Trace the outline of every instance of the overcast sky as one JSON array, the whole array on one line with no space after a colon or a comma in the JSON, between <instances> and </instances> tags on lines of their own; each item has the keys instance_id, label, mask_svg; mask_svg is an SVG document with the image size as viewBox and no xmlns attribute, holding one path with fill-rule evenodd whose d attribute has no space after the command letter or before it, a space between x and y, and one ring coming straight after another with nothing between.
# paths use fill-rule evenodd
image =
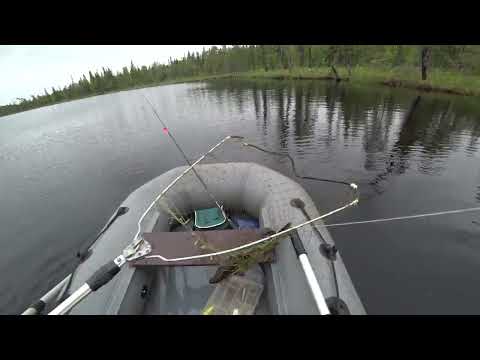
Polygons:
<instances>
[{"instance_id":1,"label":"overcast sky","mask_svg":"<svg viewBox=\"0 0 480 360\"><path fill-rule=\"evenodd\" d=\"M42 94L45 88L51 92L52 85L57 88L71 83L71 76L75 82L84 74L88 75L88 71L100 71L102 66L111 68L113 72L121 70L123 66L128 66L131 60L137 66L168 62L169 57L176 58L181 57L189 51L197 51L201 52L203 48L208 48L212 45L0 45L0 106L16 101L16 98Z\"/></svg>"}]
</instances>

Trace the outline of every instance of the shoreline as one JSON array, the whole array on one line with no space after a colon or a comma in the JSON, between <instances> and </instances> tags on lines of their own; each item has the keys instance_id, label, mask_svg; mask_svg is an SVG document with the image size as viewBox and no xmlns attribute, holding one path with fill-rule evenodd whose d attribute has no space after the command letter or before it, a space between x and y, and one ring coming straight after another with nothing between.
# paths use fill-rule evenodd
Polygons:
<instances>
[{"instance_id":1,"label":"shoreline","mask_svg":"<svg viewBox=\"0 0 480 360\"><path fill-rule=\"evenodd\" d=\"M143 89L153 87L176 84L182 83L201 82L199 81L213 80L223 78L229 78L231 74L221 74L217 75L213 75L193 77L184 78L173 80L164 81L156 83L142 85L138 85L133 87L129 87L124 89L118 89L114 90L90 94L84 96L80 96L73 99L69 99L39 106L35 106L27 109L21 109L21 110L2 115L0 114L0 118L28 111L50 106L61 104L93 97L112 94L121 92L128 91ZM6 105L0 105L0 113L2 107L7 107L12 106L10 103Z\"/></svg>"},{"instance_id":2,"label":"shoreline","mask_svg":"<svg viewBox=\"0 0 480 360\"><path fill-rule=\"evenodd\" d=\"M432 93L439 93L464 96L480 96L480 77L458 74L454 74L437 70L432 72L432 79L423 81L415 79L411 71L406 75L405 69L397 71L390 69L382 69L361 67L353 70L351 76L348 76L348 70L340 66L337 70L340 76L340 82L350 83L354 84L377 85L387 86L393 88L403 88ZM248 79L302 80L320 80L337 81L332 72L327 68L314 69L273 70L268 72L260 71L242 73L230 76L233 78Z\"/></svg>"},{"instance_id":3,"label":"shoreline","mask_svg":"<svg viewBox=\"0 0 480 360\"><path fill-rule=\"evenodd\" d=\"M415 76L419 77L419 74L414 74L411 69L380 69L373 67L357 67L353 69L350 76L348 70L343 67L338 67L337 70L340 78L339 82L355 84L376 85L387 86L393 88L404 88L423 92L465 96L480 96L480 77L436 70L432 70L429 80L424 81L416 79ZM233 73L190 77L131 87L117 90L91 94L84 96L25 109L2 115L0 117L12 115L27 111L77 100L120 92L160 86L181 83L187 83L220 79L239 79L303 80L338 81L329 68L297 68L289 70L253 71L238 73ZM0 107L7 107L13 105L4 105Z\"/></svg>"}]
</instances>

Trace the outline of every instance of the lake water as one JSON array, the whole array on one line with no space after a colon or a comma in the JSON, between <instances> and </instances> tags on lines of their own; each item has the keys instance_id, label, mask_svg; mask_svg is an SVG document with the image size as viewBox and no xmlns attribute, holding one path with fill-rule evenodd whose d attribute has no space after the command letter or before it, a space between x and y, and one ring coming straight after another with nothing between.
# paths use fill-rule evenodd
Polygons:
<instances>
[{"instance_id":1,"label":"lake water","mask_svg":"<svg viewBox=\"0 0 480 360\"><path fill-rule=\"evenodd\" d=\"M117 207L131 191L170 168L184 164L182 157L162 131L162 127L141 95L147 95L189 157L196 158L225 136L231 134L245 136L251 143L292 155L301 174L350 181L358 184L361 192L360 205L326 219L326 223L371 219L480 206L480 172L479 167L480 107L474 98L431 95L396 89L356 86L319 81L247 81L224 80L204 83L180 84L123 92L79 100L0 118L0 314L18 314L29 304L73 270L76 250L91 240ZM477 285L480 274L480 213L467 213L403 221L329 228L368 314L479 314L480 290ZM293 177L288 160L229 144L215 155L218 161L255 161ZM343 186L298 180L312 196L320 211L335 208L346 201Z\"/></svg>"}]
</instances>

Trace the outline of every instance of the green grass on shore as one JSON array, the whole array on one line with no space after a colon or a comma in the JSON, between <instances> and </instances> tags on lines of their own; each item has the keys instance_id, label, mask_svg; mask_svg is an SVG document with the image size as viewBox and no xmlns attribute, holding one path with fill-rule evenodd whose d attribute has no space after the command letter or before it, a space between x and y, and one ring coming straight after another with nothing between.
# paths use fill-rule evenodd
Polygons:
<instances>
[{"instance_id":1,"label":"green grass on shore","mask_svg":"<svg viewBox=\"0 0 480 360\"><path fill-rule=\"evenodd\" d=\"M352 69L350 78L346 68L342 67L337 67L337 71L342 79L347 79L352 83L379 84L395 87L402 87L428 91L448 93L462 95L480 95L480 76L469 75L456 72L452 72L436 69L432 69L428 74L428 80L424 81L420 80L420 72L418 68L406 67L386 68L358 66ZM322 67L320 68L296 68L291 70L287 70L257 71L237 74L233 77L248 78L294 79L334 79L334 75L329 67Z\"/></svg>"}]
</instances>

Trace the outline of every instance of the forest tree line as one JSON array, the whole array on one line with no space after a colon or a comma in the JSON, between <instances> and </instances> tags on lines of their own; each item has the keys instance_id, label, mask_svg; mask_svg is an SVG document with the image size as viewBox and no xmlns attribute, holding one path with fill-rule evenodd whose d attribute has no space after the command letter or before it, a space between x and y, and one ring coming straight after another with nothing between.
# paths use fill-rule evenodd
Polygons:
<instances>
[{"instance_id":1,"label":"forest tree line","mask_svg":"<svg viewBox=\"0 0 480 360\"><path fill-rule=\"evenodd\" d=\"M14 103L0 107L0 116L14 113L65 101L137 87L149 86L179 79L197 78L205 76L239 73L262 70L266 72L279 69L290 70L297 68L313 68L329 67L334 75L339 78L336 68L342 65L350 75L357 65L386 68L407 67L418 72L419 79L427 80L429 70L433 68L480 76L480 46L476 45L303 45L240 45L228 46L224 45L220 47L214 46L201 52L188 53L181 59L169 59L168 64L155 63L149 66L136 66L132 63L114 74L111 69L103 67L101 72L90 72L77 81L62 88L45 89L43 94L33 95L29 98L20 98Z\"/></svg>"}]
</instances>

